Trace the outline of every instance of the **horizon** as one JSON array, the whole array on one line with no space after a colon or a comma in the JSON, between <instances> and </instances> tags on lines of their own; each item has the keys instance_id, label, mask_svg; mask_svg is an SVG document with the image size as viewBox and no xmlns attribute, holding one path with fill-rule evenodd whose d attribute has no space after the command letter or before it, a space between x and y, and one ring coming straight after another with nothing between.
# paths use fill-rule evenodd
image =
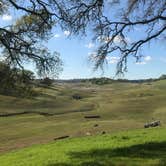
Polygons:
<instances>
[{"instance_id":1,"label":"horizon","mask_svg":"<svg viewBox=\"0 0 166 166\"><path fill-rule=\"evenodd\" d=\"M131 81L148 80L153 79L151 80L156 80L160 79L161 76L166 74L163 74L158 77L153 77L152 79L152 77L141 79L142 78L138 79L128 79L121 77L117 78L119 77L114 78L102 76L100 77L94 77L82 78L84 77L80 78L75 78L67 79L63 78L65 79L61 78L63 79L57 78L53 78L53 80L58 80L62 81L60 80L64 81L77 80L84 80L95 79L99 79L104 78L114 80L126 80ZM37 78L35 79L39 79L41 78Z\"/></svg>"}]
</instances>

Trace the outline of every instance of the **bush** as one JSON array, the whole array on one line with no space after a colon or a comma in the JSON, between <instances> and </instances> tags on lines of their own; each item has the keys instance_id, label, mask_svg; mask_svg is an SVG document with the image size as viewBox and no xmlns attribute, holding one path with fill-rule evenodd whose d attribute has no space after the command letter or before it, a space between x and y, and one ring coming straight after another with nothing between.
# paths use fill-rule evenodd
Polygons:
<instances>
[{"instance_id":1,"label":"bush","mask_svg":"<svg viewBox=\"0 0 166 166\"><path fill-rule=\"evenodd\" d=\"M166 74L162 74L164 75L161 75L159 79L164 80L162 79L166 79Z\"/></svg>"},{"instance_id":2,"label":"bush","mask_svg":"<svg viewBox=\"0 0 166 166\"><path fill-rule=\"evenodd\" d=\"M47 77L42 80L41 81L42 84L49 86L51 86L53 82L53 80L48 77Z\"/></svg>"}]
</instances>

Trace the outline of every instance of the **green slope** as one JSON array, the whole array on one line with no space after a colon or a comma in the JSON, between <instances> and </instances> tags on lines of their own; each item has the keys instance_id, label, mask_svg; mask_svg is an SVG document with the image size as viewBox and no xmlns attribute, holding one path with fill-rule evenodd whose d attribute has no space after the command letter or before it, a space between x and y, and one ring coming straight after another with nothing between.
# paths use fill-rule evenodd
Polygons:
<instances>
[{"instance_id":1,"label":"green slope","mask_svg":"<svg viewBox=\"0 0 166 166\"><path fill-rule=\"evenodd\" d=\"M69 139L61 141L53 142L46 145L37 145L24 149L15 152L11 152L0 156L0 165L3 166L135 166L166 166L166 128L157 127L158 128L121 132L116 134L110 135L103 135L93 136L81 138Z\"/></svg>"}]
</instances>

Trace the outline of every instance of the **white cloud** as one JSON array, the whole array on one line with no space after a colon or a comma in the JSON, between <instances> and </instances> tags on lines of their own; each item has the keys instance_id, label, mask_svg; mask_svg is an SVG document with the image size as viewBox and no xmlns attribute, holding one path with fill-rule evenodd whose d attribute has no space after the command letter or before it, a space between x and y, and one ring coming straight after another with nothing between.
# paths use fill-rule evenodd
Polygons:
<instances>
[{"instance_id":1,"label":"white cloud","mask_svg":"<svg viewBox=\"0 0 166 166\"><path fill-rule=\"evenodd\" d=\"M118 63L118 62L120 59L120 57L112 56L110 57L108 57L106 58L109 64L113 64Z\"/></svg>"},{"instance_id":2,"label":"white cloud","mask_svg":"<svg viewBox=\"0 0 166 166\"><path fill-rule=\"evenodd\" d=\"M108 43L111 39L112 38L104 36L100 36L96 39L100 42L103 42Z\"/></svg>"},{"instance_id":3,"label":"white cloud","mask_svg":"<svg viewBox=\"0 0 166 166\"><path fill-rule=\"evenodd\" d=\"M151 61L152 59L152 57L151 56L148 56L144 57L144 60L147 61Z\"/></svg>"},{"instance_id":4,"label":"white cloud","mask_svg":"<svg viewBox=\"0 0 166 166\"><path fill-rule=\"evenodd\" d=\"M146 65L147 63L148 62L152 60L152 57L150 56L145 56L143 59L143 61L136 62L137 65Z\"/></svg>"},{"instance_id":5,"label":"white cloud","mask_svg":"<svg viewBox=\"0 0 166 166\"><path fill-rule=\"evenodd\" d=\"M59 38L60 36L60 34L55 34L54 36L55 38Z\"/></svg>"},{"instance_id":6,"label":"white cloud","mask_svg":"<svg viewBox=\"0 0 166 166\"><path fill-rule=\"evenodd\" d=\"M66 31L68 30L64 31L64 35L67 36L68 36L70 35L70 31Z\"/></svg>"},{"instance_id":7,"label":"white cloud","mask_svg":"<svg viewBox=\"0 0 166 166\"><path fill-rule=\"evenodd\" d=\"M0 56L0 61L3 61L7 58L1 55Z\"/></svg>"},{"instance_id":8,"label":"white cloud","mask_svg":"<svg viewBox=\"0 0 166 166\"><path fill-rule=\"evenodd\" d=\"M127 43L131 43L131 39L128 37L126 37L124 38L119 35L118 35L114 37L113 41L115 44L119 44L123 41L125 41ZM110 37L106 37L100 36L96 39L98 39L98 41L107 43L111 41L109 40L113 39Z\"/></svg>"},{"instance_id":9,"label":"white cloud","mask_svg":"<svg viewBox=\"0 0 166 166\"><path fill-rule=\"evenodd\" d=\"M148 63L144 61L143 61L139 62L136 62L136 65L144 65Z\"/></svg>"},{"instance_id":10,"label":"white cloud","mask_svg":"<svg viewBox=\"0 0 166 166\"><path fill-rule=\"evenodd\" d=\"M131 43L131 39L128 37L126 37L124 38L118 35L118 37L117 35L114 39L114 43L117 44L121 43L122 42Z\"/></svg>"},{"instance_id":11,"label":"white cloud","mask_svg":"<svg viewBox=\"0 0 166 166\"><path fill-rule=\"evenodd\" d=\"M95 44L91 42L88 44L84 46L90 49L96 46L95 45Z\"/></svg>"},{"instance_id":12,"label":"white cloud","mask_svg":"<svg viewBox=\"0 0 166 166\"><path fill-rule=\"evenodd\" d=\"M116 36L114 39L114 43L118 44L119 43L122 41L122 37L120 36Z\"/></svg>"},{"instance_id":13,"label":"white cloud","mask_svg":"<svg viewBox=\"0 0 166 166\"><path fill-rule=\"evenodd\" d=\"M12 20L12 16L10 15L4 14L6 15L2 15L2 20L5 21L11 21Z\"/></svg>"}]
</instances>

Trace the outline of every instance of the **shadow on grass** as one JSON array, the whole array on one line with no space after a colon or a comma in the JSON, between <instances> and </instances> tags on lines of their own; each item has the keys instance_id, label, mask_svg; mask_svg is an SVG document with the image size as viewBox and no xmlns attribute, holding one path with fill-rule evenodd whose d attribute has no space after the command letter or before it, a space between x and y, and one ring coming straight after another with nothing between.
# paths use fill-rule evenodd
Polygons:
<instances>
[{"instance_id":1,"label":"shadow on grass","mask_svg":"<svg viewBox=\"0 0 166 166\"><path fill-rule=\"evenodd\" d=\"M143 144L135 145L129 147L125 147L113 149L95 149L90 151L84 152L76 152L69 154L74 158L81 158L79 159L86 158L93 158L93 157L97 158L112 157L121 157L138 158L145 158L158 159L162 159L166 157L166 141L164 142L152 142Z\"/></svg>"},{"instance_id":2,"label":"shadow on grass","mask_svg":"<svg viewBox=\"0 0 166 166\"><path fill-rule=\"evenodd\" d=\"M116 166L110 163L108 164L110 165L106 165L98 162L92 162L94 161L90 162L83 162L80 164L75 163L71 164L62 163L50 164L46 166Z\"/></svg>"},{"instance_id":3,"label":"shadow on grass","mask_svg":"<svg viewBox=\"0 0 166 166\"><path fill-rule=\"evenodd\" d=\"M46 166L71 166L71 164L61 163L58 163L54 164L49 164Z\"/></svg>"},{"instance_id":4,"label":"shadow on grass","mask_svg":"<svg viewBox=\"0 0 166 166\"><path fill-rule=\"evenodd\" d=\"M72 162L74 163L58 163L47 165L50 166L108 166L106 165L113 166L125 166L130 165L126 162L129 162L135 164L141 164L141 159L147 160L150 159L155 159L159 160L159 164L158 165L162 166L166 166L166 141L164 142L153 142L142 144L134 145L129 147L125 147L112 149L111 148L105 149L95 149L88 151L77 152L73 152L69 153ZM114 161L114 163L112 159L116 159L117 163ZM122 160L123 157L123 162Z\"/></svg>"}]
</instances>

